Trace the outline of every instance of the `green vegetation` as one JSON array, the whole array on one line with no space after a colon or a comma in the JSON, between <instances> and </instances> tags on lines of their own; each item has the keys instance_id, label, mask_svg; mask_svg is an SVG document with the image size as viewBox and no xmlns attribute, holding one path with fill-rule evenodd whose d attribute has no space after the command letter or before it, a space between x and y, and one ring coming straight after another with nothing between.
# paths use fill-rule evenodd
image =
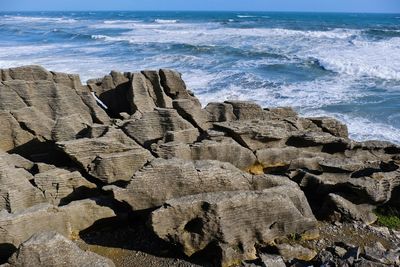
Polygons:
<instances>
[{"instance_id":1,"label":"green vegetation","mask_svg":"<svg viewBox=\"0 0 400 267\"><path fill-rule=\"evenodd\" d=\"M400 229L400 211L394 208L390 207L378 207L374 212L377 216L378 217L377 224L383 226L387 227L390 229Z\"/></svg>"}]
</instances>

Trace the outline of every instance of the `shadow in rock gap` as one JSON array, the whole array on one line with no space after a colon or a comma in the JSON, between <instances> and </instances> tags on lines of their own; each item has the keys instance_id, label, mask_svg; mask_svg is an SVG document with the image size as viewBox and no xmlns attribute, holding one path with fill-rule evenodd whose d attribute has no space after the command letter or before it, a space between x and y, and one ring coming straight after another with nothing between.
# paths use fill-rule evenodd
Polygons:
<instances>
[{"instance_id":1,"label":"shadow in rock gap","mask_svg":"<svg viewBox=\"0 0 400 267\"><path fill-rule=\"evenodd\" d=\"M13 244L6 243L2 243L1 245L0 243L0 265L6 263L7 261L17 249Z\"/></svg>"},{"instance_id":2,"label":"shadow in rock gap","mask_svg":"<svg viewBox=\"0 0 400 267\"><path fill-rule=\"evenodd\" d=\"M148 219L152 210L147 210L145 211L135 212L125 217L120 216L115 218L112 220L105 220L97 222L92 226L80 232L80 238L87 244L101 247L104 251L108 248L117 248L121 249L141 252L158 257L176 259L180 259L204 266L212 266L205 263L199 262L199 259L191 260L180 251L179 248L157 237L148 225Z\"/></svg>"}]
</instances>

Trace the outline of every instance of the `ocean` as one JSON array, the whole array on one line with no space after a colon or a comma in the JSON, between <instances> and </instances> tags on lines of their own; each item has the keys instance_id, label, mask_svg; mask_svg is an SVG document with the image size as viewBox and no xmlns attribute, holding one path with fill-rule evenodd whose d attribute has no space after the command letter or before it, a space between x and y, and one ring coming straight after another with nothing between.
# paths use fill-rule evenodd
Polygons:
<instances>
[{"instance_id":1,"label":"ocean","mask_svg":"<svg viewBox=\"0 0 400 267\"><path fill-rule=\"evenodd\" d=\"M80 74L83 81L105 75L111 70L134 71L145 69L172 68L181 72L190 89L195 92L204 105L209 102L235 99L256 101L264 107L292 106L303 116L333 116L347 124L352 138L359 140L375 139L391 141L400 144L400 14L279 13L257 12L116 12L0 12L0 69L22 65L39 64L51 70Z\"/></svg>"}]
</instances>

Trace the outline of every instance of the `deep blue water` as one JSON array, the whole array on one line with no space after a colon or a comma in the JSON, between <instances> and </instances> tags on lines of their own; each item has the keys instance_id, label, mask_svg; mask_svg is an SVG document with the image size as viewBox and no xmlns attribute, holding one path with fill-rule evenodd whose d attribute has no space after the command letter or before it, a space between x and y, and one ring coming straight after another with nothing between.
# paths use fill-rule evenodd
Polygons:
<instances>
[{"instance_id":1,"label":"deep blue water","mask_svg":"<svg viewBox=\"0 0 400 267\"><path fill-rule=\"evenodd\" d=\"M265 13L231 12L57 12L11 13L0 13L0 67L9 67L27 64L40 64L52 70L81 74L82 80L102 76L111 70L130 71L168 67L180 70L189 86L200 98L203 104L212 101L222 101L226 99L241 99L254 100L265 106L292 106L303 115L327 115L334 116L347 123L352 137L359 140L372 139L382 139L400 143L400 14Z\"/></svg>"}]
</instances>

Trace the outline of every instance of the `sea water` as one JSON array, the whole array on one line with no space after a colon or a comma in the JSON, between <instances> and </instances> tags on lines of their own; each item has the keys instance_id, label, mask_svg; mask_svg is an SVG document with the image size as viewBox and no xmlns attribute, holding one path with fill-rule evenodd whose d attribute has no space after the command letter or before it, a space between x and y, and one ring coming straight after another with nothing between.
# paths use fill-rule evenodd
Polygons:
<instances>
[{"instance_id":1,"label":"sea water","mask_svg":"<svg viewBox=\"0 0 400 267\"><path fill-rule=\"evenodd\" d=\"M30 64L39 64L51 70L80 74L83 81L105 75L111 70L134 71L145 69L173 68L181 72L190 89L195 92L203 103L233 99L256 101L264 107L292 106L301 114L307 116L334 116L348 125L351 137L358 140L377 139L400 143L400 15L392 14L285 13L223 12L38 12L32 13L2 12L0 16L0 67L4 68Z\"/></svg>"}]
</instances>

